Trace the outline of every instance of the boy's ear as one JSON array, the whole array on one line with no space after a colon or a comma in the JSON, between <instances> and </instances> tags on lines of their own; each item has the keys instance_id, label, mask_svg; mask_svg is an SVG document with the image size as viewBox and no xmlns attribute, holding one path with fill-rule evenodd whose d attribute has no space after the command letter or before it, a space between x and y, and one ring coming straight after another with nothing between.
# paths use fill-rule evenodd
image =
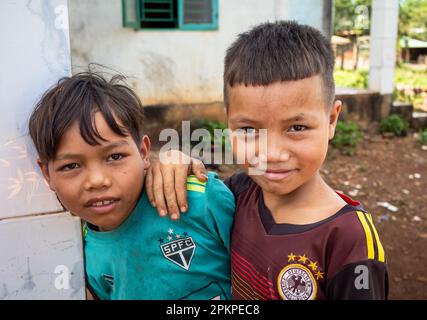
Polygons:
<instances>
[{"instance_id":1,"label":"boy's ear","mask_svg":"<svg viewBox=\"0 0 427 320\"><path fill-rule=\"evenodd\" d=\"M141 156L144 162L144 165L145 169L149 167L150 167L150 160L149 156L151 147L151 142L148 136L146 135L144 135L141 141L141 143L139 149Z\"/></svg>"},{"instance_id":2,"label":"boy's ear","mask_svg":"<svg viewBox=\"0 0 427 320\"><path fill-rule=\"evenodd\" d=\"M333 139L335 132L336 125L338 120L339 116L342 106L342 101L338 100L335 100L333 105L329 113L329 140Z\"/></svg>"},{"instance_id":3,"label":"boy's ear","mask_svg":"<svg viewBox=\"0 0 427 320\"><path fill-rule=\"evenodd\" d=\"M37 159L37 164L38 164L45 179L49 186L52 191L55 191L50 182L50 177L49 172L48 165L49 164L45 163L39 159Z\"/></svg>"}]
</instances>

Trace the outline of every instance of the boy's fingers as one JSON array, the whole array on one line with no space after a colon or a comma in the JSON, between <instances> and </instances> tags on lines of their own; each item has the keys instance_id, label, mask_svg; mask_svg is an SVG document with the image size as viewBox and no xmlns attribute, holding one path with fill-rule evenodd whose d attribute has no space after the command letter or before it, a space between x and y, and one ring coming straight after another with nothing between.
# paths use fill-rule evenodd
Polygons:
<instances>
[{"instance_id":1,"label":"boy's fingers","mask_svg":"<svg viewBox=\"0 0 427 320\"><path fill-rule=\"evenodd\" d=\"M207 179L206 169L202 161L194 158L191 159L192 163L191 167L192 171L197 178L197 179L201 181L206 182L208 178Z\"/></svg>"},{"instance_id":2,"label":"boy's fingers","mask_svg":"<svg viewBox=\"0 0 427 320\"><path fill-rule=\"evenodd\" d=\"M175 181L174 170L169 167L163 167L161 171L163 179L163 183L164 195L169 213L171 217L171 219L175 220L179 218L179 212L177 200L175 190Z\"/></svg>"},{"instance_id":3,"label":"boy's fingers","mask_svg":"<svg viewBox=\"0 0 427 320\"><path fill-rule=\"evenodd\" d=\"M148 199L149 199L150 204L154 207L155 207L155 204L153 190L153 183L152 168L148 168L147 171L145 179L145 187Z\"/></svg>"},{"instance_id":4,"label":"boy's fingers","mask_svg":"<svg viewBox=\"0 0 427 320\"><path fill-rule=\"evenodd\" d=\"M178 203L179 209L182 212L186 212L188 207L187 194L187 174L188 170L186 169L187 165L183 166L181 166L179 170L175 168L175 190Z\"/></svg>"},{"instance_id":5,"label":"boy's fingers","mask_svg":"<svg viewBox=\"0 0 427 320\"><path fill-rule=\"evenodd\" d=\"M166 206L164 197L163 188L163 181L162 174L161 174L159 166L154 166L152 171L153 175L153 182L154 202L155 200L157 210L160 216L166 216L167 214Z\"/></svg>"}]
</instances>

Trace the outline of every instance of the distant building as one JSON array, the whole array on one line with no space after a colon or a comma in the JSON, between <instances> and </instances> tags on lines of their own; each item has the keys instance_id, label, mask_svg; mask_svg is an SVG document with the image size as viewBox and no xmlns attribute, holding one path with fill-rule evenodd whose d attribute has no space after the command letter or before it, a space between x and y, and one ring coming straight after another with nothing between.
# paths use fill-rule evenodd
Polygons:
<instances>
[{"instance_id":1,"label":"distant building","mask_svg":"<svg viewBox=\"0 0 427 320\"><path fill-rule=\"evenodd\" d=\"M402 59L407 62L411 62L415 63L426 64L427 66L427 41L423 41L407 37L403 37L400 41L400 45L402 49Z\"/></svg>"}]
</instances>

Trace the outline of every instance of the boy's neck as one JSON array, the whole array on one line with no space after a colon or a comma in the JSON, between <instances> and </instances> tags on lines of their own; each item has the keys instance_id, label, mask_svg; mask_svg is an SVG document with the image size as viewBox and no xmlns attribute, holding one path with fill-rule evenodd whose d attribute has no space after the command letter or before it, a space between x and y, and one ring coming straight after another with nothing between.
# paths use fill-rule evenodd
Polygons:
<instances>
[{"instance_id":1,"label":"boy's neck","mask_svg":"<svg viewBox=\"0 0 427 320\"><path fill-rule=\"evenodd\" d=\"M343 207L346 203L337 195L335 191L326 184L318 172L310 179L310 180L295 190L285 195L277 195L263 191L262 190L265 204L270 211L276 223L305 224L314 223L325 219L334 214Z\"/></svg>"}]
</instances>

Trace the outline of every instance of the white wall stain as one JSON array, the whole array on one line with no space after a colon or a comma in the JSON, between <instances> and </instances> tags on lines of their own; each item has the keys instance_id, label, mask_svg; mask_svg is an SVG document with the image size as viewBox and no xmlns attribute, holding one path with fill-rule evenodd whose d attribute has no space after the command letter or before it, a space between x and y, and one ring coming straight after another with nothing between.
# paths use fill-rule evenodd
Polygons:
<instances>
[{"instance_id":1,"label":"white wall stain","mask_svg":"<svg viewBox=\"0 0 427 320\"><path fill-rule=\"evenodd\" d=\"M84 268L84 264L83 260L80 261L76 262L73 266L70 279L70 285L73 290L72 294L71 292L71 297L75 297L76 296L80 293L85 291L85 287L83 282L80 280L85 277L84 273L83 272Z\"/></svg>"},{"instance_id":2,"label":"white wall stain","mask_svg":"<svg viewBox=\"0 0 427 320\"><path fill-rule=\"evenodd\" d=\"M30 257L27 257L27 271L22 277L25 283L24 284L22 288L24 290L33 290L36 286L36 285L33 280L33 276L31 272L30 261Z\"/></svg>"}]
</instances>

